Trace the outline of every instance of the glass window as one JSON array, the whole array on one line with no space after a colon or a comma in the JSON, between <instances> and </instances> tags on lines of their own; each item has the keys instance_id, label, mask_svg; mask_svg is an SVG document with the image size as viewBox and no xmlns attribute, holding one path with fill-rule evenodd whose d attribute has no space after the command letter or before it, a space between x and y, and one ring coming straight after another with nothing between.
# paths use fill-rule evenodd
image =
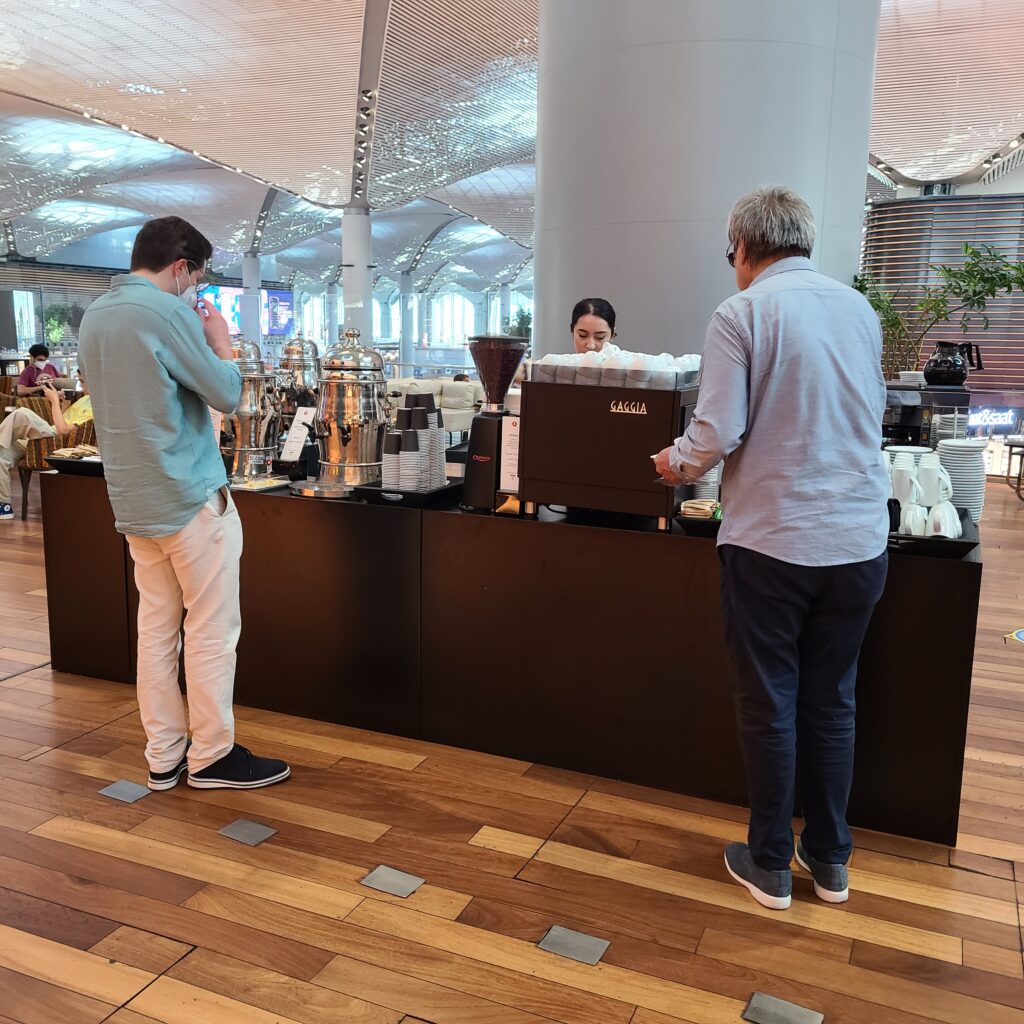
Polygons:
<instances>
[{"instance_id":1,"label":"glass window","mask_svg":"<svg viewBox=\"0 0 1024 1024\"><path fill-rule=\"evenodd\" d=\"M452 348L463 346L468 338L474 333L474 307L465 295L452 291L435 296L432 300L432 312L429 345Z\"/></svg>"}]
</instances>

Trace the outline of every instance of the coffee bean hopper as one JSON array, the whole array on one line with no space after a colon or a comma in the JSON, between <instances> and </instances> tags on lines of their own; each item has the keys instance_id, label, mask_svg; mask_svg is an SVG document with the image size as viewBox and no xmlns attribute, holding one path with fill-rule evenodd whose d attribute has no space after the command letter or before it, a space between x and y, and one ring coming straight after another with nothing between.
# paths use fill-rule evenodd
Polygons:
<instances>
[{"instance_id":1,"label":"coffee bean hopper","mask_svg":"<svg viewBox=\"0 0 1024 1024\"><path fill-rule=\"evenodd\" d=\"M315 430L320 449L320 470L316 482L295 482L291 491L301 496L336 499L350 497L353 486L381 482L384 438L388 423L389 409L383 359L378 352L361 345L359 330L349 329L344 332L344 340L328 348L322 360Z\"/></svg>"},{"instance_id":2,"label":"coffee bean hopper","mask_svg":"<svg viewBox=\"0 0 1024 1024\"><path fill-rule=\"evenodd\" d=\"M476 366L486 397L482 410L473 418L467 456L462 503L470 511L492 512L500 505L501 458L503 425L506 414L504 403L516 372L528 348L528 341L518 337L481 335L469 338L469 350Z\"/></svg>"}]
</instances>

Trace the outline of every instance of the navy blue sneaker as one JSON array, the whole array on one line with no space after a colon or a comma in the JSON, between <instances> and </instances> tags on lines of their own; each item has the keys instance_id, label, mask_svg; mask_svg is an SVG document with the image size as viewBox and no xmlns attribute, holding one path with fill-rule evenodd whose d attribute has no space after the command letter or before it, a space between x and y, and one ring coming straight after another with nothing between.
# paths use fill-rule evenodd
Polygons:
<instances>
[{"instance_id":1,"label":"navy blue sneaker","mask_svg":"<svg viewBox=\"0 0 1024 1024\"><path fill-rule=\"evenodd\" d=\"M815 894L823 901L834 904L846 902L849 897L848 871L846 866L841 864L830 864L816 860L807 853L801 838L796 846L796 860L813 877Z\"/></svg>"},{"instance_id":2,"label":"navy blue sneaker","mask_svg":"<svg viewBox=\"0 0 1024 1024\"><path fill-rule=\"evenodd\" d=\"M8 503L0 503L0 520L13 520L15 517L13 507Z\"/></svg>"},{"instance_id":3,"label":"navy blue sneaker","mask_svg":"<svg viewBox=\"0 0 1024 1024\"><path fill-rule=\"evenodd\" d=\"M291 770L284 761L254 756L246 747L236 744L229 753L213 764L197 772L189 772L188 785L193 788L204 789L234 788L239 789L253 789L273 785L288 779Z\"/></svg>"},{"instance_id":4,"label":"navy blue sneaker","mask_svg":"<svg viewBox=\"0 0 1024 1024\"><path fill-rule=\"evenodd\" d=\"M187 741L185 750L178 764L170 770L160 773L156 773L150 770L147 784L150 790L159 791L168 790L175 787L183 774L187 771L188 763L187 759L191 741Z\"/></svg>"},{"instance_id":5,"label":"navy blue sneaker","mask_svg":"<svg viewBox=\"0 0 1024 1024\"><path fill-rule=\"evenodd\" d=\"M766 870L757 866L752 857L748 845L740 843L732 843L726 848L725 859L726 867L733 879L746 887L756 901L764 907L774 910L785 910L790 907L792 895L792 874L791 870L779 871Z\"/></svg>"}]
</instances>

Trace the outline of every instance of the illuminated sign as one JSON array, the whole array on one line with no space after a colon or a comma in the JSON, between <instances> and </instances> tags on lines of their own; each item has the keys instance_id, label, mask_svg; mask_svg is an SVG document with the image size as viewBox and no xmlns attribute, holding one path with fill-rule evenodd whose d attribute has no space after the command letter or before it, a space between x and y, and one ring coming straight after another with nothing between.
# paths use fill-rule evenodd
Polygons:
<instances>
[{"instance_id":1,"label":"illuminated sign","mask_svg":"<svg viewBox=\"0 0 1024 1024\"><path fill-rule=\"evenodd\" d=\"M1013 427L1016 423L1018 412L1014 409L1002 409L980 408L970 412L968 422L969 428L984 427L991 427L995 428L1006 427Z\"/></svg>"}]
</instances>

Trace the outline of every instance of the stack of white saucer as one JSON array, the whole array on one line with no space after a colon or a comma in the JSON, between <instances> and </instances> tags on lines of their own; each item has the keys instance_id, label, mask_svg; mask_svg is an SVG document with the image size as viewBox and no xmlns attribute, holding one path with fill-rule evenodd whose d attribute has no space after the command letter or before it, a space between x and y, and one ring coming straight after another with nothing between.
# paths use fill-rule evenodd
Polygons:
<instances>
[{"instance_id":1,"label":"stack of white saucer","mask_svg":"<svg viewBox=\"0 0 1024 1024\"><path fill-rule=\"evenodd\" d=\"M918 387L924 386L926 382L923 371L914 370L912 371L899 371L899 382L907 386Z\"/></svg>"},{"instance_id":2,"label":"stack of white saucer","mask_svg":"<svg viewBox=\"0 0 1024 1024\"><path fill-rule=\"evenodd\" d=\"M985 451L989 442L984 438L967 438L963 439L947 439L939 442L938 451L941 464L949 474L953 489L953 505L968 509L974 522L979 523L985 502L986 474Z\"/></svg>"}]
</instances>

